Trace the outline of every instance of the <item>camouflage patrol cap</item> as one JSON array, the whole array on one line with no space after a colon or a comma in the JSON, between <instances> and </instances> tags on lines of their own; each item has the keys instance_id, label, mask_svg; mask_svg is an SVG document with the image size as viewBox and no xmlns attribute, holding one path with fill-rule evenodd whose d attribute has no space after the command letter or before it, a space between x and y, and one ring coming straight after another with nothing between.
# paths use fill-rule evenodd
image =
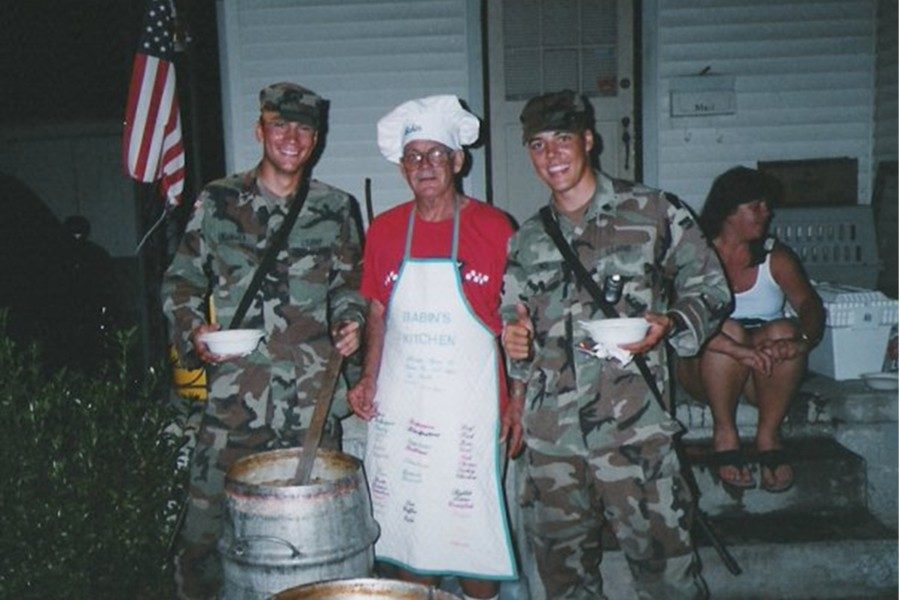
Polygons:
<instances>
[{"instance_id":1,"label":"camouflage patrol cap","mask_svg":"<svg viewBox=\"0 0 900 600\"><path fill-rule=\"evenodd\" d=\"M561 91L549 93L534 97L527 102L520 115L523 131L523 143L527 143L530 138L543 131L559 131L580 132L591 128L591 111L582 97L571 90L566 89Z\"/></svg>"},{"instance_id":2,"label":"camouflage patrol cap","mask_svg":"<svg viewBox=\"0 0 900 600\"><path fill-rule=\"evenodd\" d=\"M319 130L322 124L326 101L314 92L296 84L288 82L270 84L259 92L260 111L277 111L284 120L305 124Z\"/></svg>"}]
</instances>

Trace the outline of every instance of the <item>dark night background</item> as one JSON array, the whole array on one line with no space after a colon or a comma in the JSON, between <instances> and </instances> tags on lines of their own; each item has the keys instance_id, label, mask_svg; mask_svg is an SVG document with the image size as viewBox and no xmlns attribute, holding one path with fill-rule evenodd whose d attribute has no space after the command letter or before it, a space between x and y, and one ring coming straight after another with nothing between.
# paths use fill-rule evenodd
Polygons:
<instances>
[{"instance_id":1,"label":"dark night background","mask_svg":"<svg viewBox=\"0 0 900 600\"><path fill-rule=\"evenodd\" d=\"M4 2L0 26L0 125L58 122L103 119L119 119L123 117L133 58L145 5L143 0L14 0ZM189 178L185 190L187 199L192 198L197 185L223 174L224 164L222 143L217 32L214 1L210 0L181 0L176 3L177 16L191 38L186 51L179 54L176 64Z\"/></svg>"},{"instance_id":2,"label":"dark night background","mask_svg":"<svg viewBox=\"0 0 900 600\"><path fill-rule=\"evenodd\" d=\"M104 121L122 122L124 114L134 55L147 4L145 0L5 0L0 15L0 128L35 125L47 128L59 124ZM201 185L224 174L224 153L215 1L209 0L176 0L178 24L189 35L186 50L176 55L177 81L186 158L186 182L181 206L175 210L166 227L156 230L137 259L117 259L119 276L140 273L143 291L135 291L122 327L143 320L145 360L154 365L164 354L163 327L158 299L158 285L173 241L178 238ZM78 269L69 266L73 253L59 219L53 217L34 193L16 180L0 173L0 207L4 213L0 223L0 273L5 284L0 291L0 305L10 309L6 333L16 340L46 342L48 348L59 348L58 356L45 355L49 363L74 365L73 355L99 359L99 351L80 352L76 343L67 344L61 340L82 340L86 334L69 325L73 320L70 305L81 288L98 288L96 284L80 283ZM140 221L139 236L150 229L162 210L153 185L134 183L135 199ZM97 327L89 320L91 336L99 335ZM56 165L49 163L41 166L51 174Z\"/></svg>"}]
</instances>

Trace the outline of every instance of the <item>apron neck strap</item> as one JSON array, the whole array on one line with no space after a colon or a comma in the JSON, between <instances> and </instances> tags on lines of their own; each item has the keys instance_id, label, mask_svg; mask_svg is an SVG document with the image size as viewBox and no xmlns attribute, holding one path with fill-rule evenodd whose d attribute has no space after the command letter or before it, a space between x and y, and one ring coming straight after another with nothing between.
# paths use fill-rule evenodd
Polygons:
<instances>
[{"instance_id":1,"label":"apron neck strap","mask_svg":"<svg viewBox=\"0 0 900 600\"><path fill-rule=\"evenodd\" d=\"M460 201L458 194L454 196L453 230L451 252L450 258L454 264L457 262L458 250ZM410 214L407 229L404 256L404 260L411 259L411 250L416 211L415 203L413 205Z\"/></svg>"}]
</instances>

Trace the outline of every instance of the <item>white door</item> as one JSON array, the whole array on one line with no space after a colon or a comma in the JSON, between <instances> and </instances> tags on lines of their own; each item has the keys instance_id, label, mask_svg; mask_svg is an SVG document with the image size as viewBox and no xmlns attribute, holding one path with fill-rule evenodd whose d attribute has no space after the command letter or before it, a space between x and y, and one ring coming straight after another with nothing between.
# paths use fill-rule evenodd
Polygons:
<instances>
[{"instance_id":1,"label":"white door","mask_svg":"<svg viewBox=\"0 0 900 600\"><path fill-rule=\"evenodd\" d=\"M490 105L490 163L493 203L511 214L521 223L546 203L549 193L535 175L522 142L519 115L526 101L535 95L568 88L585 95L594 108L600 149L600 169L613 176L634 180L633 43L633 0L485 0L487 5Z\"/></svg>"}]
</instances>

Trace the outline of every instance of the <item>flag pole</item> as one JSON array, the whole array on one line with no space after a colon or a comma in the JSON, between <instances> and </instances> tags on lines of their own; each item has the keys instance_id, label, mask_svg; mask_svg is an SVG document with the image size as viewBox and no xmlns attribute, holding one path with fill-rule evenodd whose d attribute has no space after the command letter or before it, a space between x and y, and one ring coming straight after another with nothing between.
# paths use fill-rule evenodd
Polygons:
<instances>
[{"instance_id":1,"label":"flag pole","mask_svg":"<svg viewBox=\"0 0 900 600\"><path fill-rule=\"evenodd\" d=\"M185 168L185 155L181 132L181 118L174 60L176 43L175 8L173 1L147 0L132 71L125 111L125 122L122 149L123 164L126 174L135 180L136 220L143 237L136 251L143 297L142 318L145 367L161 365L165 358L165 327L159 295L167 251L163 223L168 212L179 204L184 184Z\"/></svg>"},{"instance_id":2,"label":"flag pole","mask_svg":"<svg viewBox=\"0 0 900 600\"><path fill-rule=\"evenodd\" d=\"M160 287L164 265L165 250L164 238L161 234L161 229L153 224L166 216L165 208L158 202L156 184L135 181L134 185L136 205L136 218L139 230L147 232L141 242L141 246L136 252L143 301L139 303L142 328L143 364L145 370L160 365L165 357L164 338L165 324L162 318L162 309L160 297Z\"/></svg>"}]
</instances>

